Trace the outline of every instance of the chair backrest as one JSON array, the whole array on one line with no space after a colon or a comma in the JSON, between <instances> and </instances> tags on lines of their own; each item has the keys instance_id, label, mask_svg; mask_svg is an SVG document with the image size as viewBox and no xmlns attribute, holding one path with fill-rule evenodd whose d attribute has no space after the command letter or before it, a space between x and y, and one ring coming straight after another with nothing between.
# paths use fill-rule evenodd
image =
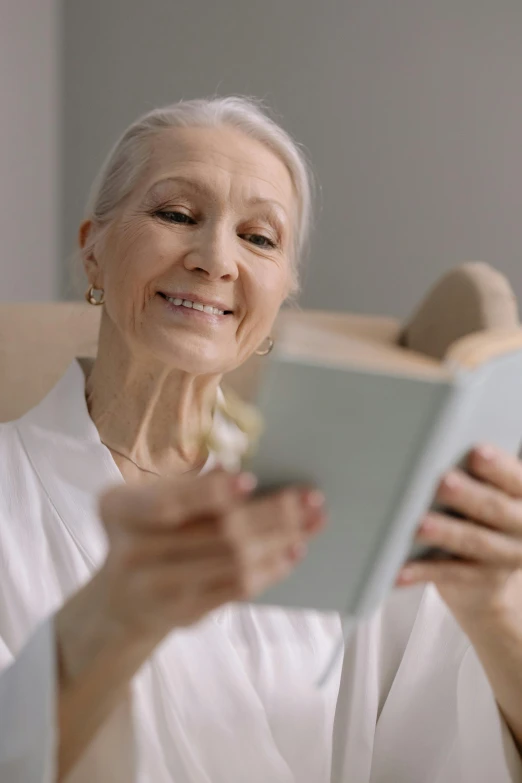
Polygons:
<instances>
[{"instance_id":1,"label":"chair backrest","mask_svg":"<svg viewBox=\"0 0 522 783\"><path fill-rule=\"evenodd\" d=\"M437 359L443 359L451 345L461 338L473 333L485 330L509 330L519 325L517 300L509 282L500 272L483 262L467 262L451 270L437 281L402 329L398 342L403 346Z\"/></svg>"},{"instance_id":2,"label":"chair backrest","mask_svg":"<svg viewBox=\"0 0 522 783\"><path fill-rule=\"evenodd\" d=\"M404 345L406 349L441 358L453 342L464 335L486 329L515 327L519 325L516 301L510 285L504 277L486 264L467 263L448 273L431 291L404 327L397 319L318 311L283 310L275 329L290 327L295 339L306 341L319 332L321 339L330 334L362 337L373 342ZM101 309L77 302L69 303L0 304L0 421L15 419L39 402L57 381L75 356L92 357L96 355ZM225 378L225 383L246 400L253 399L264 360L255 356Z\"/></svg>"},{"instance_id":3,"label":"chair backrest","mask_svg":"<svg viewBox=\"0 0 522 783\"><path fill-rule=\"evenodd\" d=\"M17 418L39 402L55 384L75 356L96 356L100 314L97 309L85 303L9 303L0 305L0 422Z\"/></svg>"},{"instance_id":4,"label":"chair backrest","mask_svg":"<svg viewBox=\"0 0 522 783\"><path fill-rule=\"evenodd\" d=\"M58 380L75 356L92 357L96 356L101 309L80 302L62 303L0 304L0 421L8 421L19 417L42 399ZM312 311L285 311L281 313L276 330L282 323L307 324L309 328L358 331L379 338L395 342L400 326L394 319L354 317L350 315ZM226 376L226 384L244 399L253 399L264 358L254 356L238 369Z\"/></svg>"}]
</instances>

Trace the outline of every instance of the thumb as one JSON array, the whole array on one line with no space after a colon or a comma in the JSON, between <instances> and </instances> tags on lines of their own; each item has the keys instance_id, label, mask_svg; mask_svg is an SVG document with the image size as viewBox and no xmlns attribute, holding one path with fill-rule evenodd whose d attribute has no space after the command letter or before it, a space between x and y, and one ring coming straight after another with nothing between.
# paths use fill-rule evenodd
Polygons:
<instances>
[{"instance_id":1,"label":"thumb","mask_svg":"<svg viewBox=\"0 0 522 783\"><path fill-rule=\"evenodd\" d=\"M180 476L175 478L161 479L154 483L143 486L122 485L112 489L100 497L99 508L100 514L105 526L123 521L128 525L139 527L174 527L196 517L220 515L243 501L254 489L257 483L255 477L250 473L230 474L219 468L201 476Z\"/></svg>"}]
</instances>

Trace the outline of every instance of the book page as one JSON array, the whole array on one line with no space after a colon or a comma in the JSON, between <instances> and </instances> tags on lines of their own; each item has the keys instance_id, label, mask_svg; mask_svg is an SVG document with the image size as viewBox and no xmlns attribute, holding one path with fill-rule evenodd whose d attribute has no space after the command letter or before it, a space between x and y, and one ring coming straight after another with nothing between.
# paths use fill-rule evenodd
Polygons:
<instances>
[{"instance_id":1,"label":"book page","mask_svg":"<svg viewBox=\"0 0 522 783\"><path fill-rule=\"evenodd\" d=\"M448 379L452 377L450 369L437 360L412 352L395 344L396 332L390 325L375 323L377 319L367 318L343 319L315 321L308 318L302 320L295 318L285 320L278 335L277 347L278 355L316 364L350 368L357 368L390 374L397 374L421 378Z\"/></svg>"}]
</instances>

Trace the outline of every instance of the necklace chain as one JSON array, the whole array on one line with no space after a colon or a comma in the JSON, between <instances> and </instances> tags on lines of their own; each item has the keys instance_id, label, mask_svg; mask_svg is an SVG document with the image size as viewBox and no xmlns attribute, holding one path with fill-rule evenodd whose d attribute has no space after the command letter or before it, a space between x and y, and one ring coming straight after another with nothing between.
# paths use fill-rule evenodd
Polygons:
<instances>
[{"instance_id":1,"label":"necklace chain","mask_svg":"<svg viewBox=\"0 0 522 783\"><path fill-rule=\"evenodd\" d=\"M109 445L103 441L101 441L109 450L117 454L130 462L134 465L140 470L149 474L154 475L161 478L165 474L161 474L156 471L151 470L140 465L136 462L130 457L126 454L120 451ZM204 466L206 462L206 458L205 458L193 468L190 468L188 472L192 470L200 470Z\"/></svg>"},{"instance_id":2,"label":"necklace chain","mask_svg":"<svg viewBox=\"0 0 522 783\"><path fill-rule=\"evenodd\" d=\"M263 428L262 420L256 408L249 403L245 403L239 396L229 390L221 392L223 399L217 402L216 409L230 422L247 436L248 446L246 454L252 453ZM219 456L222 452L224 445L214 431L214 413L212 419L212 424L202 439L202 448L207 452L207 456L193 468L189 468L186 472L194 470L201 470L205 465L209 454L213 453ZM108 449L130 462L141 471L159 477L163 475L153 470L141 466L128 455L102 441Z\"/></svg>"}]
</instances>

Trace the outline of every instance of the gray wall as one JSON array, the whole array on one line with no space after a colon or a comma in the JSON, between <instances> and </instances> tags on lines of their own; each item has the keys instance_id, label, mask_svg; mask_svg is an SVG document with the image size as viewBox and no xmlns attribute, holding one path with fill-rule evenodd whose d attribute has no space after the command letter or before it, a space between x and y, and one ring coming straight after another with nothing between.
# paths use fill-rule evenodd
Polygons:
<instances>
[{"instance_id":1,"label":"gray wall","mask_svg":"<svg viewBox=\"0 0 522 783\"><path fill-rule=\"evenodd\" d=\"M307 306L404 315L436 277L460 260L485 259L507 273L522 298L522 3L518 0L338 0L237 0L176 2L172 0L67 0L65 7L65 180L64 251L70 252L90 181L113 140L138 113L165 102L214 93L250 93L267 99L292 133L308 147L322 190L322 201L302 301Z\"/></svg>"},{"instance_id":2,"label":"gray wall","mask_svg":"<svg viewBox=\"0 0 522 783\"><path fill-rule=\"evenodd\" d=\"M61 271L59 260L59 157L60 101L59 58L60 28L58 0L0 0L0 301L22 301L51 300L58 297Z\"/></svg>"}]
</instances>

